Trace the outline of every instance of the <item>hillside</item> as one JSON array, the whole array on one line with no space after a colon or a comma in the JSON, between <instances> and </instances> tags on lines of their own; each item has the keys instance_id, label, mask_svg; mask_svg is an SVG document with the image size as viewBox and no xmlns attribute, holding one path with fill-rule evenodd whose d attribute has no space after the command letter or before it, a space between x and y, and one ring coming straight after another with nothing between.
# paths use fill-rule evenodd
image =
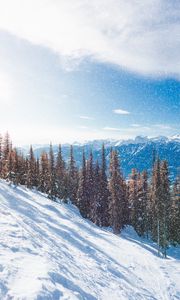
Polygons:
<instances>
[{"instance_id":1,"label":"hillside","mask_svg":"<svg viewBox=\"0 0 180 300\"><path fill-rule=\"evenodd\" d=\"M180 266L179 262L180 254L179 248L170 248L167 261L158 257L155 245L145 240L138 238L132 228L125 229L120 236L115 236L109 231L98 228L90 222L81 218L76 208L69 204L54 203L41 194L21 187L15 188L0 180L0 226L1 230L0 239L0 299L4 300L13 299L33 299L42 300L51 299L74 300L78 299L85 300L120 300L156 299L161 300L180 299L180 276L179 272Z\"/></svg>"}]
</instances>

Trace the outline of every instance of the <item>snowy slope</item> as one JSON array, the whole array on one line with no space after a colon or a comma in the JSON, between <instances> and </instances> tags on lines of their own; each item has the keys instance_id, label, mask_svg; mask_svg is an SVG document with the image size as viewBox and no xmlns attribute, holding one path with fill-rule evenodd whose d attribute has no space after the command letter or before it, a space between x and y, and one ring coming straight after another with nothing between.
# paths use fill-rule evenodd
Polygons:
<instances>
[{"instance_id":1,"label":"snowy slope","mask_svg":"<svg viewBox=\"0 0 180 300\"><path fill-rule=\"evenodd\" d=\"M81 218L75 208L69 205L54 203L47 199L40 193L30 191L24 188L11 188L7 183L0 181L0 295L0 299L36 299L40 300L53 299L69 299L98 300L156 299L161 300L180 299L180 267L178 257L179 249L172 249L167 261L157 257L157 252L153 245L139 239L131 228L124 231L120 238L105 230L101 230L91 223Z\"/></svg>"}]
</instances>

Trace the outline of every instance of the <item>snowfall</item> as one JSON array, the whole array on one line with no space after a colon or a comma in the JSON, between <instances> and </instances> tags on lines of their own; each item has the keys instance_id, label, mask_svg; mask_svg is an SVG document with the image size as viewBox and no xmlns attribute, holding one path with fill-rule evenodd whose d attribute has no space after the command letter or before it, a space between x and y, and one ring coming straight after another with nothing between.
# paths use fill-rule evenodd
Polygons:
<instances>
[{"instance_id":1,"label":"snowfall","mask_svg":"<svg viewBox=\"0 0 180 300\"><path fill-rule=\"evenodd\" d=\"M131 227L126 228L119 236L113 235L110 230L101 229L81 217L78 211L73 205L53 202L41 193L21 187L14 187L1 180L0 185L0 300L18 299L39 300L53 299L72 300L81 299L86 300L121 300L156 299L161 300L180 299L180 248L171 247L168 252L168 258L164 259L158 256L156 245L147 240L139 238Z\"/></svg>"}]
</instances>

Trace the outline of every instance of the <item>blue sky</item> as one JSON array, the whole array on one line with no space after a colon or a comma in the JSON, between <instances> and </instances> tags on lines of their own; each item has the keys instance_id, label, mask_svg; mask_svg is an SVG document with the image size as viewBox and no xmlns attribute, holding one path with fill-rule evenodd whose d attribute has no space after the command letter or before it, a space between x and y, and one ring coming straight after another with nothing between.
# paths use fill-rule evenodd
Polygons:
<instances>
[{"instance_id":1,"label":"blue sky","mask_svg":"<svg viewBox=\"0 0 180 300\"><path fill-rule=\"evenodd\" d=\"M169 1L163 1L164 15L162 11L162 1L148 1L145 6L137 2L137 10L133 10L133 1L130 1L122 16L121 7L126 1L111 1L111 7L103 5L104 1L99 1L99 8L94 2L89 6L88 2L77 0L78 11L70 0L68 5L63 0L60 7L58 1L47 1L42 10L42 0L26 2L30 4L26 8L21 0L17 1L15 7L13 1L7 0L6 4L0 1L0 122L1 133L8 130L17 144L35 143L60 142L101 138L113 138L117 139L134 137L138 135L152 136L163 135L173 135L179 133L180 109L180 73L179 58L180 48L178 42L179 22L176 12L179 4L175 1L172 6ZM149 22L144 19L137 22L135 17L148 9L151 13L149 17ZM84 15L86 11L93 14L86 17L95 16L94 22L85 20ZM57 31L57 25L66 29ZM56 16L56 12L61 13L61 18ZM156 14L160 15L157 23ZM170 11L167 15L167 5ZM69 17L68 23L65 16Z\"/></svg>"}]
</instances>

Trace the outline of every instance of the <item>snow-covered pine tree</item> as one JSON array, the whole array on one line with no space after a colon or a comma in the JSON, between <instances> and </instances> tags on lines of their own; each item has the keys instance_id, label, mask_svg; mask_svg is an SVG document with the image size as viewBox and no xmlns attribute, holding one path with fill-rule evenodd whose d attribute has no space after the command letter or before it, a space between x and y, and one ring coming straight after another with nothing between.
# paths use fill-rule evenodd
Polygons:
<instances>
[{"instance_id":1,"label":"snow-covered pine tree","mask_svg":"<svg viewBox=\"0 0 180 300\"><path fill-rule=\"evenodd\" d=\"M168 246L169 236L170 216L170 188L169 177L168 164L166 160L162 161L160 170L161 176L161 188L160 209L159 213L160 223L160 245L162 248L163 254L165 258L166 256L166 251Z\"/></svg>"},{"instance_id":2,"label":"snow-covered pine tree","mask_svg":"<svg viewBox=\"0 0 180 300\"><path fill-rule=\"evenodd\" d=\"M73 151L73 147L71 144L70 149L70 155L68 169L68 196L70 200L71 200L73 204L75 204L77 203L77 199L78 181L78 171L76 165L76 163L74 157Z\"/></svg>"},{"instance_id":3,"label":"snow-covered pine tree","mask_svg":"<svg viewBox=\"0 0 180 300\"><path fill-rule=\"evenodd\" d=\"M88 212L87 217L92 221L93 221L94 215L94 208L96 204L95 203L95 188L94 173L93 158L93 154L91 149L90 153L89 158L86 165L86 201L88 208Z\"/></svg>"},{"instance_id":4,"label":"snow-covered pine tree","mask_svg":"<svg viewBox=\"0 0 180 300\"><path fill-rule=\"evenodd\" d=\"M48 156L46 152L43 152L40 157L40 173L39 177L40 175L39 182L39 190L44 193L48 193L49 181L49 161Z\"/></svg>"},{"instance_id":5,"label":"snow-covered pine tree","mask_svg":"<svg viewBox=\"0 0 180 300\"><path fill-rule=\"evenodd\" d=\"M48 193L48 197L53 200L55 200L55 198L57 195L56 179L55 174L55 162L53 150L52 143L50 143L49 154L49 158L48 163L49 161L49 176Z\"/></svg>"},{"instance_id":6,"label":"snow-covered pine tree","mask_svg":"<svg viewBox=\"0 0 180 300\"><path fill-rule=\"evenodd\" d=\"M180 177L178 177L175 181L171 195L171 203L170 222L170 241L174 243L175 244L179 243L180 245Z\"/></svg>"},{"instance_id":7,"label":"snow-covered pine tree","mask_svg":"<svg viewBox=\"0 0 180 300\"><path fill-rule=\"evenodd\" d=\"M36 186L38 190L39 189L39 185L40 173L40 165L39 158L37 158L35 162L35 188Z\"/></svg>"},{"instance_id":8,"label":"snow-covered pine tree","mask_svg":"<svg viewBox=\"0 0 180 300\"><path fill-rule=\"evenodd\" d=\"M10 158L9 153L11 152L12 146L12 142L11 144L9 133L7 132L4 137L3 142L2 159L2 178L6 179L8 174L8 158Z\"/></svg>"},{"instance_id":9,"label":"snow-covered pine tree","mask_svg":"<svg viewBox=\"0 0 180 300\"><path fill-rule=\"evenodd\" d=\"M160 214L161 204L160 206L161 200L161 183L160 164L160 160L158 157L157 160L154 164L152 175L151 186L151 200L152 218L151 217L152 224L151 226L152 230L152 238L156 241L157 241L160 246L159 236L160 238Z\"/></svg>"},{"instance_id":10,"label":"snow-covered pine tree","mask_svg":"<svg viewBox=\"0 0 180 300\"><path fill-rule=\"evenodd\" d=\"M82 216L82 217L87 218L87 217L89 213L89 207L87 201L87 197L86 190L87 192L86 174L86 160L84 151L83 149L82 160L82 166L79 177L79 182L77 196L77 205L79 209Z\"/></svg>"},{"instance_id":11,"label":"snow-covered pine tree","mask_svg":"<svg viewBox=\"0 0 180 300\"><path fill-rule=\"evenodd\" d=\"M138 174L137 185L137 203L134 203L134 207L135 223L134 225L135 229L140 236L148 236L148 188L147 177L147 173L145 170L142 174Z\"/></svg>"},{"instance_id":12,"label":"snow-covered pine tree","mask_svg":"<svg viewBox=\"0 0 180 300\"><path fill-rule=\"evenodd\" d=\"M14 167L18 170L17 177L17 184L19 184L26 185L27 175L27 162L26 158L24 158L23 154L17 153L16 156L15 160L15 164L18 166Z\"/></svg>"},{"instance_id":13,"label":"snow-covered pine tree","mask_svg":"<svg viewBox=\"0 0 180 300\"><path fill-rule=\"evenodd\" d=\"M15 150L13 149L12 148L9 152L7 162L7 175L6 177L11 183L15 177L14 162L15 164Z\"/></svg>"},{"instance_id":14,"label":"snow-covered pine tree","mask_svg":"<svg viewBox=\"0 0 180 300\"><path fill-rule=\"evenodd\" d=\"M101 186L100 188L101 177L100 168L98 160L97 160L95 165L94 172L94 206L91 213L92 215L92 220L96 225L100 226L101 224L101 214L100 216L101 210L98 208L100 208L101 198Z\"/></svg>"},{"instance_id":15,"label":"snow-covered pine tree","mask_svg":"<svg viewBox=\"0 0 180 300\"><path fill-rule=\"evenodd\" d=\"M126 181L122 176L122 183L123 195L122 199L123 203L123 227L129 224L130 213L129 209L128 194L128 187L126 183Z\"/></svg>"},{"instance_id":16,"label":"snow-covered pine tree","mask_svg":"<svg viewBox=\"0 0 180 300\"><path fill-rule=\"evenodd\" d=\"M136 215L137 213L138 194L138 174L136 170L137 169L132 169L132 170L128 184L129 200L128 198L130 210L130 224L136 229L137 220L138 216Z\"/></svg>"},{"instance_id":17,"label":"snow-covered pine tree","mask_svg":"<svg viewBox=\"0 0 180 300\"><path fill-rule=\"evenodd\" d=\"M109 226L109 195L108 182L106 173L107 165L106 167L106 162L105 147L103 143L102 147L101 158L101 162L100 175L100 179L99 186L100 184L99 191L99 198L97 210L99 227L100 226Z\"/></svg>"},{"instance_id":18,"label":"snow-covered pine tree","mask_svg":"<svg viewBox=\"0 0 180 300\"><path fill-rule=\"evenodd\" d=\"M66 200L67 198L67 191L66 180L65 180L67 175L66 174L65 163L62 156L62 152L61 145L59 145L57 157L56 162L55 168L56 172L56 178L57 190L57 194L60 199L62 199Z\"/></svg>"},{"instance_id":19,"label":"snow-covered pine tree","mask_svg":"<svg viewBox=\"0 0 180 300\"><path fill-rule=\"evenodd\" d=\"M26 184L28 188L31 188L35 186L35 173L36 163L33 150L32 145L30 147L29 156L27 160L27 175Z\"/></svg>"},{"instance_id":20,"label":"snow-covered pine tree","mask_svg":"<svg viewBox=\"0 0 180 300\"><path fill-rule=\"evenodd\" d=\"M21 183L21 174L22 176L23 178L23 174L20 173L21 166L20 162L21 164L20 159L20 155L18 155L18 153L16 149L14 149L14 155L13 168L14 176L12 180L15 186L16 184L16 186Z\"/></svg>"},{"instance_id":21,"label":"snow-covered pine tree","mask_svg":"<svg viewBox=\"0 0 180 300\"><path fill-rule=\"evenodd\" d=\"M145 169L142 173L142 199L143 217L142 215L143 221L143 231L144 231L143 235L145 235L148 239L151 228L150 223L151 222L150 217L150 204L149 189L148 178L148 174L146 170Z\"/></svg>"},{"instance_id":22,"label":"snow-covered pine tree","mask_svg":"<svg viewBox=\"0 0 180 300\"><path fill-rule=\"evenodd\" d=\"M124 194L123 179L120 171L119 160L117 151L112 151L111 158L110 167L111 165L109 184L109 190L110 194L109 199L109 208L110 222L110 226L112 226L113 232L116 234L120 233L120 232L123 227L123 212Z\"/></svg>"}]
</instances>

